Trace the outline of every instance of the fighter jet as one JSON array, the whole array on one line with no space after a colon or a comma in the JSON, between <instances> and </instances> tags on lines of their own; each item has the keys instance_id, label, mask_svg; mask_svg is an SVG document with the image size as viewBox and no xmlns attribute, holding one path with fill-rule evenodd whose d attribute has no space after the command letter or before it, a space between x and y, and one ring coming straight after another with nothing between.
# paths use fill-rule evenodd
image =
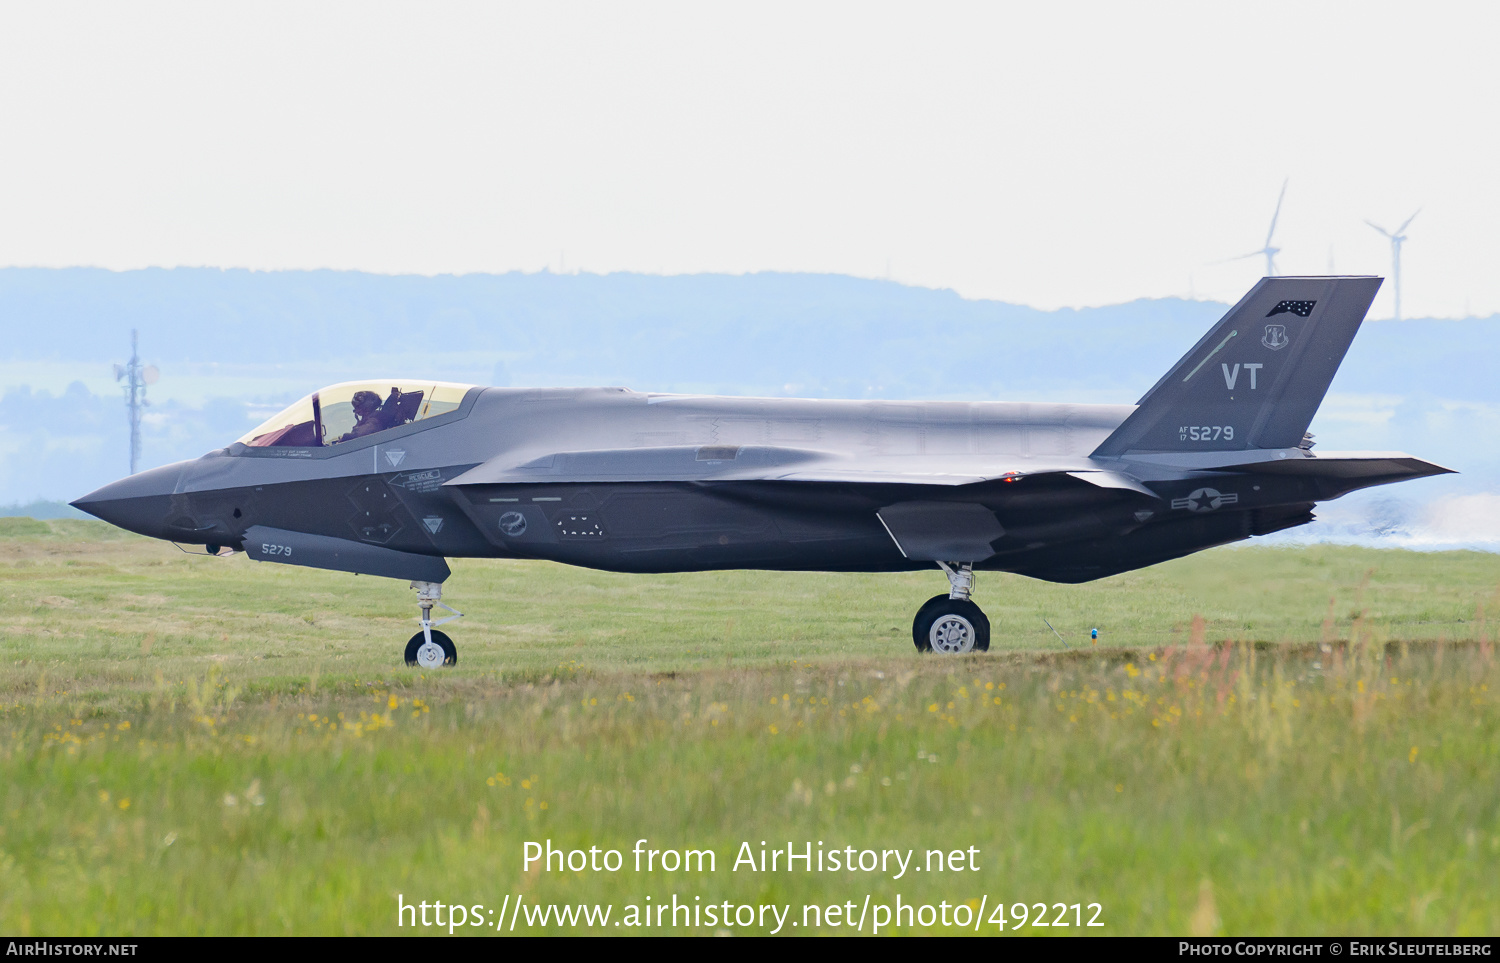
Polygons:
<instances>
[{"instance_id":1,"label":"fighter jet","mask_svg":"<svg viewBox=\"0 0 1500 963\"><path fill-rule=\"evenodd\" d=\"M450 557L539 559L620 572L652 573L732 569L886 572L932 569L945 574L949 588L918 609L912 639L918 651L957 655L988 650L992 627L973 597L976 571L1006 571L1055 582L1079 583L1311 522L1315 504L1360 489L1449 471L1400 452L1314 452L1307 429L1382 281L1376 277L1277 277L1263 279L1134 405L805 400L643 393L622 388L516 389L395 380L340 384L318 390L219 451L124 478L73 502L74 506L136 533L262 561L402 579L416 589L421 628L405 646L407 664L432 668L457 664L457 648L437 626L459 616L441 600Z\"/></svg>"}]
</instances>

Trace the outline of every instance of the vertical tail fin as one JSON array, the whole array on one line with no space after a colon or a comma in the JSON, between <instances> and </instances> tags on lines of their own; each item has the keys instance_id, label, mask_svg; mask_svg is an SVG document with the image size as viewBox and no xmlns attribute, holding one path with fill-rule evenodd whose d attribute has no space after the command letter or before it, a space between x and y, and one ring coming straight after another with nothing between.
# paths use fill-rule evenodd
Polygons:
<instances>
[{"instance_id":1,"label":"vertical tail fin","mask_svg":"<svg viewBox=\"0 0 1500 963\"><path fill-rule=\"evenodd\" d=\"M1224 451L1296 447L1301 441L1382 281L1377 277L1265 277L1139 401L1137 409L1092 453L1097 456L1118 456L1133 452Z\"/></svg>"}]
</instances>

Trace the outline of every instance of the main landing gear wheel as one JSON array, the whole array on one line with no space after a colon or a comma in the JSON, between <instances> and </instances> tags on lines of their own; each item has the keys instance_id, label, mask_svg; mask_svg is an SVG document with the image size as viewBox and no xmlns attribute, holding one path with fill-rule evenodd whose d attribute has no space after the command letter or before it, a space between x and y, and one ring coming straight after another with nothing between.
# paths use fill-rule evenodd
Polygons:
<instances>
[{"instance_id":1,"label":"main landing gear wheel","mask_svg":"<svg viewBox=\"0 0 1500 963\"><path fill-rule=\"evenodd\" d=\"M445 633L435 630L437 626L461 617L462 613L441 602L441 583L412 581L411 587L417 589L421 630L410 639L405 648L405 660L407 665L427 669L433 669L455 666L458 658L456 647L452 641ZM432 610L436 606L450 611L452 615L436 620L432 619Z\"/></svg>"},{"instance_id":2,"label":"main landing gear wheel","mask_svg":"<svg viewBox=\"0 0 1500 963\"><path fill-rule=\"evenodd\" d=\"M405 651L405 657L407 665L427 669L455 666L458 657L455 645L445 633L432 629L430 642L424 632L418 632L408 642Z\"/></svg>"},{"instance_id":3,"label":"main landing gear wheel","mask_svg":"<svg viewBox=\"0 0 1500 963\"><path fill-rule=\"evenodd\" d=\"M950 593L930 598L916 614L913 624L913 641L918 651L951 655L988 651L990 638L989 620L971 598L974 585L973 563L937 561L950 583Z\"/></svg>"},{"instance_id":4,"label":"main landing gear wheel","mask_svg":"<svg viewBox=\"0 0 1500 963\"><path fill-rule=\"evenodd\" d=\"M947 595L940 595L932 598L920 608L913 621L913 641L918 651L942 654L960 654L988 651L990 638L990 626L987 617L973 601L966 599L954 599Z\"/></svg>"}]
</instances>

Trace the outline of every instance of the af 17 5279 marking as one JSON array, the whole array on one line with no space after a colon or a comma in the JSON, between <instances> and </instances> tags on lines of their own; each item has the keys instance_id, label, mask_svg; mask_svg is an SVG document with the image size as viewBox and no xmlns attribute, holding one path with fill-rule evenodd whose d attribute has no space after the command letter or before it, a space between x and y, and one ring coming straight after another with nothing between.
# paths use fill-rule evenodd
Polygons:
<instances>
[{"instance_id":1,"label":"af 17 5279 marking","mask_svg":"<svg viewBox=\"0 0 1500 963\"><path fill-rule=\"evenodd\" d=\"M1179 426L1179 440L1196 442L1233 441L1235 428L1231 425L1212 425L1208 426Z\"/></svg>"}]
</instances>

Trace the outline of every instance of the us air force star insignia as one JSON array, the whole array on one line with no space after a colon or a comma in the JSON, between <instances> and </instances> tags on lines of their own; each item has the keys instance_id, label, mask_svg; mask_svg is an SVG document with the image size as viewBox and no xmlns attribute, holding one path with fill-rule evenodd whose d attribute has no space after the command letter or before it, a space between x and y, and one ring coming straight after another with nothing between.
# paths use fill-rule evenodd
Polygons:
<instances>
[{"instance_id":1,"label":"us air force star insignia","mask_svg":"<svg viewBox=\"0 0 1500 963\"><path fill-rule=\"evenodd\" d=\"M1212 488L1201 488L1194 491L1185 498L1173 499L1172 504L1172 509L1186 509L1190 511L1201 513L1215 510L1225 505L1235 504L1239 501L1237 493L1222 493Z\"/></svg>"},{"instance_id":2,"label":"us air force star insignia","mask_svg":"<svg viewBox=\"0 0 1500 963\"><path fill-rule=\"evenodd\" d=\"M1287 346L1290 342L1285 326L1280 324L1267 324L1261 341L1264 346L1272 350L1279 350Z\"/></svg>"}]
</instances>

